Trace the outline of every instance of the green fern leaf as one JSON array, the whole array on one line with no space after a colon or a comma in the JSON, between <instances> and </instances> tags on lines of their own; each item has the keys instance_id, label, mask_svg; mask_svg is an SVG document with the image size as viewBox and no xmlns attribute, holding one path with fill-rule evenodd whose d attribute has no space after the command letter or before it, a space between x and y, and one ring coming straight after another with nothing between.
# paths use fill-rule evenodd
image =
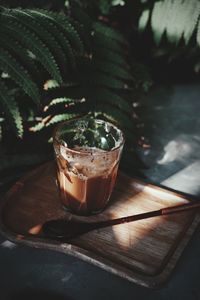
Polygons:
<instances>
[{"instance_id":1,"label":"green fern leaf","mask_svg":"<svg viewBox=\"0 0 200 300\"><path fill-rule=\"evenodd\" d=\"M80 116L80 112L79 114L71 113L66 113L62 114L58 114L53 116L48 116L43 119L38 123L30 128L29 130L33 132L37 132L42 130L43 129L60 122L69 120Z\"/></svg>"},{"instance_id":2,"label":"green fern leaf","mask_svg":"<svg viewBox=\"0 0 200 300\"><path fill-rule=\"evenodd\" d=\"M29 128L29 131L33 132L37 132L43 130L41 129L45 128L45 124L43 120L42 121L33 126Z\"/></svg>"},{"instance_id":3,"label":"green fern leaf","mask_svg":"<svg viewBox=\"0 0 200 300\"><path fill-rule=\"evenodd\" d=\"M79 34L81 40L82 40L84 47L84 48L86 52L90 50L91 48L91 28L87 30L85 26L85 23L79 23L78 20L77 20L70 18L70 21L73 26L75 29Z\"/></svg>"},{"instance_id":4,"label":"green fern leaf","mask_svg":"<svg viewBox=\"0 0 200 300\"><path fill-rule=\"evenodd\" d=\"M133 130L134 128L133 120L131 120L130 116L129 116L123 112L116 108L110 105L106 104L96 104L94 108L95 113L97 114L101 114L111 121L112 122L116 123L119 127L126 128L130 130Z\"/></svg>"},{"instance_id":5,"label":"green fern leaf","mask_svg":"<svg viewBox=\"0 0 200 300\"><path fill-rule=\"evenodd\" d=\"M91 103L94 99L95 101L95 103L102 103L112 105L118 108L126 113L130 114L133 110L132 106L122 97L111 90L104 88L98 88L98 87L94 89L96 90L91 90L91 94L90 99L91 97Z\"/></svg>"},{"instance_id":6,"label":"green fern leaf","mask_svg":"<svg viewBox=\"0 0 200 300\"><path fill-rule=\"evenodd\" d=\"M39 103L40 96L39 93L38 89L36 85L32 80L30 76L27 71L23 67L23 66L18 63L15 58L14 58L6 51L2 49L0 49L0 68L2 71L6 71L11 77L24 91L26 93L33 99L35 103Z\"/></svg>"},{"instance_id":7,"label":"green fern leaf","mask_svg":"<svg viewBox=\"0 0 200 300\"><path fill-rule=\"evenodd\" d=\"M107 36L99 32L96 32L95 30L93 37L93 42L95 47L101 47L106 48L114 52L116 52L122 55L123 53L124 55L124 49L122 45L115 40L113 39L108 38Z\"/></svg>"},{"instance_id":8,"label":"green fern leaf","mask_svg":"<svg viewBox=\"0 0 200 300\"><path fill-rule=\"evenodd\" d=\"M130 80L132 81L133 79L132 75L124 68L115 64L111 62L99 61L95 60L94 65L94 67L98 70L102 71L114 77L117 77L126 80Z\"/></svg>"},{"instance_id":9,"label":"green fern leaf","mask_svg":"<svg viewBox=\"0 0 200 300\"><path fill-rule=\"evenodd\" d=\"M105 48L94 48L93 53L93 58L96 60L109 61L114 63L124 68L128 69L128 65L125 57L122 53L121 55L118 53L114 52L109 49Z\"/></svg>"},{"instance_id":10,"label":"green fern leaf","mask_svg":"<svg viewBox=\"0 0 200 300\"><path fill-rule=\"evenodd\" d=\"M52 12L53 11L48 11L48 13L44 10L38 9L33 11L35 11L35 13L38 13L41 17L45 17L50 20L58 26L59 26L60 30L62 29L63 33L66 33L68 38L70 41L74 49L78 51L79 53L83 53L84 47L83 43L78 33L72 25L65 15L60 13L60 14ZM33 10L30 10L31 13Z\"/></svg>"},{"instance_id":11,"label":"green fern leaf","mask_svg":"<svg viewBox=\"0 0 200 300\"><path fill-rule=\"evenodd\" d=\"M56 98L61 98L66 96L66 94L68 98L76 99L80 99L83 97L85 90L85 88L80 86L76 84L77 85L73 85L69 86L68 85L57 88L55 88L47 90L46 94L46 98L50 100Z\"/></svg>"},{"instance_id":12,"label":"green fern leaf","mask_svg":"<svg viewBox=\"0 0 200 300\"><path fill-rule=\"evenodd\" d=\"M44 90L54 89L55 88L59 88L59 86L58 82L52 79L47 80L44 84Z\"/></svg>"},{"instance_id":13,"label":"green fern leaf","mask_svg":"<svg viewBox=\"0 0 200 300\"><path fill-rule=\"evenodd\" d=\"M33 77L38 79L40 76L39 72L34 62L29 56L26 50L19 44L17 40L7 36L3 34L3 30L1 27L0 40L5 50L6 50L19 61L20 59L20 62L23 66L25 68L29 71L29 73L33 74L32 78Z\"/></svg>"},{"instance_id":14,"label":"green fern leaf","mask_svg":"<svg viewBox=\"0 0 200 300\"><path fill-rule=\"evenodd\" d=\"M60 83L62 82L62 79L57 65L50 51L49 50L41 40L31 31L27 28L28 27L23 26L16 21L11 20L10 17L3 17L6 19L2 22L1 26L7 34L7 35L12 37L13 38L17 38L20 43L26 48L28 49L35 54L37 58L47 71L51 74L54 79Z\"/></svg>"},{"instance_id":15,"label":"green fern leaf","mask_svg":"<svg viewBox=\"0 0 200 300\"><path fill-rule=\"evenodd\" d=\"M48 106L48 108L59 104L71 104L75 103L75 100L70 98L63 97L61 98L56 98L51 101Z\"/></svg>"},{"instance_id":16,"label":"green fern leaf","mask_svg":"<svg viewBox=\"0 0 200 300\"><path fill-rule=\"evenodd\" d=\"M65 52L68 58L68 64L71 66L72 70L75 70L76 66L76 61L74 53L71 47L69 42L64 38L65 39L64 43L65 43L64 47L65 45Z\"/></svg>"},{"instance_id":17,"label":"green fern leaf","mask_svg":"<svg viewBox=\"0 0 200 300\"><path fill-rule=\"evenodd\" d=\"M65 32L67 28L68 37L70 41L72 46L78 53L82 55L84 52L84 45L79 35L79 34L72 25L73 24L69 22L64 16L64 14L62 18L58 18L60 17L60 14L57 18L55 15L56 22L64 29L64 33Z\"/></svg>"},{"instance_id":18,"label":"green fern leaf","mask_svg":"<svg viewBox=\"0 0 200 300\"><path fill-rule=\"evenodd\" d=\"M63 113L65 114L60 114L52 117L46 124L47 127L51 125L55 125L57 123L64 121L70 120L72 119L80 116L80 114L75 114Z\"/></svg>"},{"instance_id":19,"label":"green fern leaf","mask_svg":"<svg viewBox=\"0 0 200 300\"><path fill-rule=\"evenodd\" d=\"M14 96L10 94L8 89L1 79L0 82L0 104L2 107L8 120L10 120L10 123L12 127L16 133L19 137L22 137L23 133L22 118L19 111L18 105L14 98Z\"/></svg>"},{"instance_id":20,"label":"green fern leaf","mask_svg":"<svg viewBox=\"0 0 200 300\"><path fill-rule=\"evenodd\" d=\"M84 26L86 29L86 31L90 31L91 29L92 23L92 19L88 16L80 5L80 3L78 3L75 1L71 1L70 5L71 7L71 14L73 19L77 20L80 24L84 24Z\"/></svg>"},{"instance_id":21,"label":"green fern leaf","mask_svg":"<svg viewBox=\"0 0 200 300\"><path fill-rule=\"evenodd\" d=\"M116 30L103 24L99 22L95 22L93 25L94 32L95 31L96 31L103 34L110 39L113 39L120 43L127 45L127 41L126 40L122 34Z\"/></svg>"},{"instance_id":22,"label":"green fern leaf","mask_svg":"<svg viewBox=\"0 0 200 300\"><path fill-rule=\"evenodd\" d=\"M60 30L59 26L45 15L37 12L38 11L31 10L31 13L34 17L37 22L44 28L50 31L66 56L65 59L68 58L66 63L73 69L75 69L76 63L75 56L73 52L72 48L67 38L68 36L66 31L65 34ZM30 11L29 9L28 12ZM64 61L63 64L64 66Z\"/></svg>"},{"instance_id":23,"label":"green fern leaf","mask_svg":"<svg viewBox=\"0 0 200 300\"><path fill-rule=\"evenodd\" d=\"M9 10L9 15L15 17L19 23L23 24L22 25L27 27L37 35L41 40L49 49L50 51L53 55L55 59L55 61L58 61L61 65L66 62L66 57L63 52L60 46L57 42L54 36L55 35L52 35L50 30L46 30L43 26L41 29L41 23L37 21L31 13L27 10L26 11L18 9L13 9L15 10Z\"/></svg>"},{"instance_id":24,"label":"green fern leaf","mask_svg":"<svg viewBox=\"0 0 200 300\"><path fill-rule=\"evenodd\" d=\"M109 88L118 89L128 89L128 85L122 80L109 76L109 75L94 71L89 78L86 78L89 82L90 83L97 85L104 86Z\"/></svg>"}]
</instances>

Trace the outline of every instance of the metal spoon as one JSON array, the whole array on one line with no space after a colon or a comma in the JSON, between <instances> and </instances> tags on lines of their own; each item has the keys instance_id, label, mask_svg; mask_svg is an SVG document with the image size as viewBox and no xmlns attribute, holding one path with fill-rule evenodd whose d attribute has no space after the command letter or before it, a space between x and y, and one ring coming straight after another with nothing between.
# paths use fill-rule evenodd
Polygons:
<instances>
[{"instance_id":1,"label":"metal spoon","mask_svg":"<svg viewBox=\"0 0 200 300\"><path fill-rule=\"evenodd\" d=\"M171 214L183 212L190 210L196 209L200 207L200 201L196 200L185 204L164 208L162 209L138 214L120 218L103 221L95 222L84 222L77 220L67 220L63 219L51 220L44 223L42 228L44 236L45 237L63 242L67 242L68 240L93 230L115 225L126 223L158 216L170 215Z\"/></svg>"}]
</instances>

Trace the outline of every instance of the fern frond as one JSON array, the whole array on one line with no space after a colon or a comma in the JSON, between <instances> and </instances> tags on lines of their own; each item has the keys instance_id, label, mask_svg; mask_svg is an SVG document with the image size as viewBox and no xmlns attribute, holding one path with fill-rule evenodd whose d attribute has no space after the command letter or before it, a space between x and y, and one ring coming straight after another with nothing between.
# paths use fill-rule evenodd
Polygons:
<instances>
[{"instance_id":1,"label":"fern frond","mask_svg":"<svg viewBox=\"0 0 200 300\"><path fill-rule=\"evenodd\" d=\"M33 102L39 103L40 95L38 89L36 85L32 80L30 76L23 66L18 63L15 58L10 55L7 51L0 48L0 68L2 71L6 71L11 77L24 91L26 93L35 101Z\"/></svg>"},{"instance_id":2,"label":"fern frond","mask_svg":"<svg viewBox=\"0 0 200 300\"><path fill-rule=\"evenodd\" d=\"M84 47L83 43L78 33L67 18L64 14L60 13L55 13L49 10L47 14L46 11L41 9L36 9L35 12L36 13L40 15L40 16L48 19L54 23L58 26L59 26L60 30L62 29L64 33L66 33L70 42L75 50L76 50L80 53L83 53ZM32 10L29 11L32 12Z\"/></svg>"},{"instance_id":3,"label":"fern frond","mask_svg":"<svg viewBox=\"0 0 200 300\"><path fill-rule=\"evenodd\" d=\"M6 117L10 120L10 125L11 123L12 127L16 133L19 137L22 137L23 133L22 117L21 116L19 110L18 105L14 98L14 96L10 94L8 89L4 83L3 84L3 80L0 80L0 105L2 106L3 110L5 113Z\"/></svg>"},{"instance_id":4,"label":"fern frond","mask_svg":"<svg viewBox=\"0 0 200 300\"><path fill-rule=\"evenodd\" d=\"M59 86L58 82L52 79L47 80L44 84L44 90L50 90L48 89L58 88Z\"/></svg>"},{"instance_id":5,"label":"fern frond","mask_svg":"<svg viewBox=\"0 0 200 300\"><path fill-rule=\"evenodd\" d=\"M75 1L71 1L70 5L71 7L71 14L72 18L76 20L80 23L83 24L87 31L90 31L91 29L92 23L92 19L85 13L83 9L80 5L80 3L78 3Z\"/></svg>"},{"instance_id":6,"label":"fern frond","mask_svg":"<svg viewBox=\"0 0 200 300\"><path fill-rule=\"evenodd\" d=\"M64 38L63 42L64 41L65 52L68 58L68 63L71 67L72 70L75 70L76 66L76 61L74 53L71 46L70 47L70 43L67 41L68 40Z\"/></svg>"},{"instance_id":7,"label":"fern frond","mask_svg":"<svg viewBox=\"0 0 200 300\"><path fill-rule=\"evenodd\" d=\"M29 73L33 74L32 78L33 77L38 79L40 76L39 72L34 62L30 57L28 54L28 52L19 44L17 40L7 36L3 34L3 30L1 27L0 40L4 49L8 51L10 54L16 58L17 58L18 63L20 59L20 62L23 66L25 68L29 71Z\"/></svg>"},{"instance_id":8,"label":"fern frond","mask_svg":"<svg viewBox=\"0 0 200 300\"><path fill-rule=\"evenodd\" d=\"M64 114L59 114L52 116L50 115L41 120L40 122L30 128L29 130L33 132L37 132L52 125L54 125L60 122L70 120L74 118L80 117L81 116L80 112L79 114L73 113L62 113Z\"/></svg>"},{"instance_id":9,"label":"fern frond","mask_svg":"<svg viewBox=\"0 0 200 300\"><path fill-rule=\"evenodd\" d=\"M123 52L124 54L124 49L122 45L115 40L113 39L108 38L107 36L102 33L98 32L95 31L93 37L93 42L95 47L101 47L106 48L113 51L114 52L116 52L122 55Z\"/></svg>"},{"instance_id":10,"label":"fern frond","mask_svg":"<svg viewBox=\"0 0 200 300\"><path fill-rule=\"evenodd\" d=\"M70 120L74 118L76 118L80 116L80 114L73 114L66 113L62 114L59 114L55 116L52 117L46 124L47 127L51 125L55 125L57 123L64 121Z\"/></svg>"},{"instance_id":11,"label":"fern frond","mask_svg":"<svg viewBox=\"0 0 200 300\"><path fill-rule=\"evenodd\" d=\"M104 88L98 88L98 87L91 91L92 94L93 92L93 97L91 94L91 102L92 102L94 98L95 102L104 104L106 103L115 107L117 107L121 110L130 115L133 109L131 105L122 97L118 94L114 93L112 90Z\"/></svg>"},{"instance_id":12,"label":"fern frond","mask_svg":"<svg viewBox=\"0 0 200 300\"><path fill-rule=\"evenodd\" d=\"M108 104L96 104L95 107L95 113L101 115L101 114L106 117L106 118L112 122L116 123L119 127L127 128L128 129L133 130L134 126L133 125L133 121L128 115L116 108Z\"/></svg>"},{"instance_id":13,"label":"fern frond","mask_svg":"<svg viewBox=\"0 0 200 300\"><path fill-rule=\"evenodd\" d=\"M88 79L89 82L95 85L105 86L106 87L116 89L127 89L128 87L128 86L123 80L112 77L106 74L104 74L100 72L96 72L94 71Z\"/></svg>"},{"instance_id":14,"label":"fern frond","mask_svg":"<svg viewBox=\"0 0 200 300\"><path fill-rule=\"evenodd\" d=\"M127 42L123 35L118 31L99 22L95 22L93 25L94 32L95 31L101 33L107 37L107 38L116 40L118 42L122 44L128 45L127 44Z\"/></svg>"},{"instance_id":15,"label":"fern frond","mask_svg":"<svg viewBox=\"0 0 200 300\"><path fill-rule=\"evenodd\" d=\"M109 61L115 63L115 64L127 69L128 67L128 65L125 56L121 54L114 52L109 49L105 48L95 48L93 51L93 58L96 60Z\"/></svg>"},{"instance_id":16,"label":"fern frond","mask_svg":"<svg viewBox=\"0 0 200 300\"><path fill-rule=\"evenodd\" d=\"M77 85L70 85L72 86L65 85L61 87L57 88L55 88L47 90L46 94L46 98L49 100L56 98L61 98L66 96L66 94L68 98L76 99L80 99L83 97L85 89L83 88L85 87L80 86L76 84Z\"/></svg>"},{"instance_id":17,"label":"fern frond","mask_svg":"<svg viewBox=\"0 0 200 300\"><path fill-rule=\"evenodd\" d=\"M66 63L74 69L76 65L75 56L73 52L73 50L69 42L67 32L64 32L60 30L60 28L57 23L52 21L54 20L48 18L45 13L41 14L37 12L39 11L31 10L31 14L29 9L28 11L40 25L41 26L52 33L53 36L61 48L65 55L66 56L65 59L68 58ZM62 64L63 65L65 64L64 60ZM27 11L26 9L25 12Z\"/></svg>"},{"instance_id":18,"label":"fern frond","mask_svg":"<svg viewBox=\"0 0 200 300\"><path fill-rule=\"evenodd\" d=\"M61 65L66 62L66 57L63 52L60 46L57 42L54 36L55 35L52 35L50 30L46 30L43 26L41 29L41 25L28 10L24 11L25 10L16 9L12 10L7 11L10 17L11 16L15 17L18 22L27 27L37 35L50 51L53 55L55 59L55 61L58 61L60 66Z\"/></svg>"},{"instance_id":19,"label":"fern frond","mask_svg":"<svg viewBox=\"0 0 200 300\"><path fill-rule=\"evenodd\" d=\"M85 24L86 23L80 23L79 21L72 18L70 18L70 21L73 26L75 29L79 34L81 40L82 40L86 54L91 48L91 28L90 26L87 30Z\"/></svg>"},{"instance_id":20,"label":"fern frond","mask_svg":"<svg viewBox=\"0 0 200 300\"><path fill-rule=\"evenodd\" d=\"M75 100L70 98L63 97L61 98L56 98L51 101L48 106L48 108L59 104L72 104L76 101Z\"/></svg>"},{"instance_id":21,"label":"fern frond","mask_svg":"<svg viewBox=\"0 0 200 300\"><path fill-rule=\"evenodd\" d=\"M29 131L33 132L37 132L40 131L45 128L45 122L42 120L43 121L39 122L35 125L29 128Z\"/></svg>"},{"instance_id":22,"label":"fern frond","mask_svg":"<svg viewBox=\"0 0 200 300\"><path fill-rule=\"evenodd\" d=\"M64 30L65 31L67 31L68 35L68 37L73 47L79 54L83 54L84 50L84 45L81 39L78 31L76 31L76 30L70 21L70 20L66 15L62 14L56 14L51 12L52 16L54 17L56 21Z\"/></svg>"},{"instance_id":23,"label":"fern frond","mask_svg":"<svg viewBox=\"0 0 200 300\"><path fill-rule=\"evenodd\" d=\"M1 27L7 35L12 37L13 38L17 38L21 45L28 49L36 55L37 59L51 75L54 79L60 83L62 82L62 79L57 65L54 58L49 50L41 40L31 31L26 27L19 24L19 22L4 16L4 22L2 22ZM3 16L0 17L3 19Z\"/></svg>"},{"instance_id":24,"label":"fern frond","mask_svg":"<svg viewBox=\"0 0 200 300\"><path fill-rule=\"evenodd\" d=\"M183 0L175 0L177 1L170 0L165 0L163 1L159 1L155 3L153 9L151 19L151 25L154 35L154 39L158 45L160 41L162 36L166 31L166 35L169 41L172 42L178 43L181 38L183 37L187 45L193 34L197 24L199 18L200 12L200 2L197 0L189 0L191 1Z\"/></svg>"},{"instance_id":25,"label":"fern frond","mask_svg":"<svg viewBox=\"0 0 200 300\"><path fill-rule=\"evenodd\" d=\"M95 60L94 63L94 67L98 70L102 71L114 77L120 78L126 80L131 80L132 82L133 78L129 71L127 69L123 68L122 67L111 62L100 61Z\"/></svg>"}]
</instances>

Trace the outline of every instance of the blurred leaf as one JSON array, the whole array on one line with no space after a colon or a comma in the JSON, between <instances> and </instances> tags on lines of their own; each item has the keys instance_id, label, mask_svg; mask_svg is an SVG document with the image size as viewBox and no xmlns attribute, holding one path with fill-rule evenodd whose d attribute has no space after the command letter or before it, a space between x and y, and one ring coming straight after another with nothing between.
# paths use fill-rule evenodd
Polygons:
<instances>
[{"instance_id":1,"label":"blurred leaf","mask_svg":"<svg viewBox=\"0 0 200 300\"><path fill-rule=\"evenodd\" d=\"M138 27L140 31L144 31L146 27L149 20L150 12L149 10L144 10L141 15L139 21Z\"/></svg>"}]
</instances>

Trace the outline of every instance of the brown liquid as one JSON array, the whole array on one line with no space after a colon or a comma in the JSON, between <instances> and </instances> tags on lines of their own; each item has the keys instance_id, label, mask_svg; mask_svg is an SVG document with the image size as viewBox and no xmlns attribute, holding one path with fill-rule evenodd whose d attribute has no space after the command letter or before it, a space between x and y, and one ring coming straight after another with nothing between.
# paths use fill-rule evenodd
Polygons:
<instances>
[{"instance_id":1,"label":"brown liquid","mask_svg":"<svg viewBox=\"0 0 200 300\"><path fill-rule=\"evenodd\" d=\"M87 149L88 153L87 157L79 158L78 162L74 158L75 162L72 167L62 156L57 157L58 169L58 177L61 199L65 207L77 214L84 215L92 214L100 212L106 205L112 192L116 180L118 165L118 157L119 155L114 152L108 153L107 154L103 150L92 149ZM83 149L84 153L87 150ZM94 155L98 152L97 156ZM100 154L102 154L100 158Z\"/></svg>"}]
</instances>

